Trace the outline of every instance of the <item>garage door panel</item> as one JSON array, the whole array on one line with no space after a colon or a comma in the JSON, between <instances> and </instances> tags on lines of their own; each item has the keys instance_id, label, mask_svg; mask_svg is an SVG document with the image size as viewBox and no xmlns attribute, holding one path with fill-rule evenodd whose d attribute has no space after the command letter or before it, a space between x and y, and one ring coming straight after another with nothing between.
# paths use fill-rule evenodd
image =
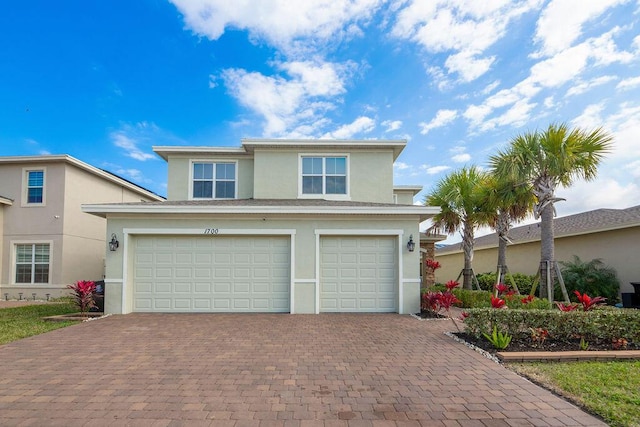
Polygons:
<instances>
[{"instance_id":1,"label":"garage door panel","mask_svg":"<svg viewBox=\"0 0 640 427\"><path fill-rule=\"evenodd\" d=\"M194 286L194 292L199 294L203 294L210 295L212 291L212 287L210 283L195 283Z\"/></svg>"},{"instance_id":2,"label":"garage door panel","mask_svg":"<svg viewBox=\"0 0 640 427\"><path fill-rule=\"evenodd\" d=\"M320 240L320 311L373 312L397 312L398 308L397 236L323 236Z\"/></svg>"},{"instance_id":3,"label":"garage door panel","mask_svg":"<svg viewBox=\"0 0 640 427\"><path fill-rule=\"evenodd\" d=\"M163 293L168 294L172 293L172 285L171 283L157 282L153 288L153 293Z\"/></svg>"},{"instance_id":4,"label":"garage door panel","mask_svg":"<svg viewBox=\"0 0 640 427\"><path fill-rule=\"evenodd\" d=\"M193 306L195 310L196 309L207 310L211 308L211 300L209 299L196 299L195 298Z\"/></svg>"},{"instance_id":5,"label":"garage door panel","mask_svg":"<svg viewBox=\"0 0 640 427\"><path fill-rule=\"evenodd\" d=\"M290 305L290 237L225 236L203 237L148 236L135 238L133 307L134 311L235 311L288 312Z\"/></svg>"},{"instance_id":6,"label":"garage door panel","mask_svg":"<svg viewBox=\"0 0 640 427\"><path fill-rule=\"evenodd\" d=\"M209 265L213 263L213 259L212 254L208 253L196 253L195 255L194 253L195 260L195 264L204 264Z\"/></svg>"}]
</instances>

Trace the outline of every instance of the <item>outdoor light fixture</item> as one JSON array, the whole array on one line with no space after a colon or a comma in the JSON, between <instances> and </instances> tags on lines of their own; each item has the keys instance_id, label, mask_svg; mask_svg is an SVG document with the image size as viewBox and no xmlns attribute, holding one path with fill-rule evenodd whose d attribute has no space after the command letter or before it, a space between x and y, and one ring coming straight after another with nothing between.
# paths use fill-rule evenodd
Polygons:
<instances>
[{"instance_id":1,"label":"outdoor light fixture","mask_svg":"<svg viewBox=\"0 0 640 427\"><path fill-rule=\"evenodd\" d=\"M413 235L410 235L410 236L409 240L407 244L407 248L409 252L413 252L415 249L415 243L413 240Z\"/></svg>"},{"instance_id":2,"label":"outdoor light fixture","mask_svg":"<svg viewBox=\"0 0 640 427\"><path fill-rule=\"evenodd\" d=\"M109 250L112 251L116 251L119 246L119 242L115 233L112 233L111 237L111 241L109 243Z\"/></svg>"}]
</instances>

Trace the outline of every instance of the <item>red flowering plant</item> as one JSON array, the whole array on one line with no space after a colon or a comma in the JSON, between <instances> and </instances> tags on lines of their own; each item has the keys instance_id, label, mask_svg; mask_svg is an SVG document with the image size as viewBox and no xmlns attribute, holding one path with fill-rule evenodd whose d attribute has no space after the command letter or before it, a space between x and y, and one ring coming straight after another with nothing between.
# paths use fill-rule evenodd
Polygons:
<instances>
[{"instance_id":1,"label":"red flowering plant","mask_svg":"<svg viewBox=\"0 0 640 427\"><path fill-rule=\"evenodd\" d=\"M587 311L591 310L597 306L605 304L606 298L600 296L591 298L585 293L581 295L579 291L575 289L574 293L577 297L578 301L582 304L583 311Z\"/></svg>"},{"instance_id":2,"label":"red flowering plant","mask_svg":"<svg viewBox=\"0 0 640 427\"><path fill-rule=\"evenodd\" d=\"M429 258L425 260L425 266L433 271L434 271L437 269L441 268L441 264L439 262Z\"/></svg>"},{"instance_id":3,"label":"red flowering plant","mask_svg":"<svg viewBox=\"0 0 640 427\"><path fill-rule=\"evenodd\" d=\"M506 308L506 304L505 300L502 299L494 296L495 295L491 295L491 307L497 309Z\"/></svg>"},{"instance_id":4,"label":"red flowering plant","mask_svg":"<svg viewBox=\"0 0 640 427\"><path fill-rule=\"evenodd\" d=\"M423 294L422 299L422 309L431 311L436 314L440 314L440 311L444 310L448 318L452 320L457 329L459 330L458 326L455 321L451 316L451 307L455 304L461 302L454 294L449 291L441 292L436 292L430 291Z\"/></svg>"},{"instance_id":5,"label":"red flowering plant","mask_svg":"<svg viewBox=\"0 0 640 427\"><path fill-rule=\"evenodd\" d=\"M578 304L572 303L568 304L560 303L562 302L557 302L555 303L559 310L564 312L568 312L576 310L578 308Z\"/></svg>"},{"instance_id":6,"label":"red flowering plant","mask_svg":"<svg viewBox=\"0 0 640 427\"><path fill-rule=\"evenodd\" d=\"M72 290L72 294L79 309L82 315L90 310L90 309L95 307L95 303L93 297L93 293L95 292L96 288L95 282L81 280L72 285L68 285L67 288Z\"/></svg>"},{"instance_id":7,"label":"red flowering plant","mask_svg":"<svg viewBox=\"0 0 640 427\"><path fill-rule=\"evenodd\" d=\"M445 285L445 286L449 292L450 291L459 286L459 282L453 280L449 280Z\"/></svg>"},{"instance_id":8,"label":"red flowering plant","mask_svg":"<svg viewBox=\"0 0 640 427\"><path fill-rule=\"evenodd\" d=\"M497 293L496 296L499 296L503 294L504 293L508 292L509 288L508 286L502 283L498 283L495 287Z\"/></svg>"},{"instance_id":9,"label":"red flowering plant","mask_svg":"<svg viewBox=\"0 0 640 427\"><path fill-rule=\"evenodd\" d=\"M529 295L521 299L521 303L523 304L527 304L531 303L534 299L535 297L533 295Z\"/></svg>"}]
</instances>

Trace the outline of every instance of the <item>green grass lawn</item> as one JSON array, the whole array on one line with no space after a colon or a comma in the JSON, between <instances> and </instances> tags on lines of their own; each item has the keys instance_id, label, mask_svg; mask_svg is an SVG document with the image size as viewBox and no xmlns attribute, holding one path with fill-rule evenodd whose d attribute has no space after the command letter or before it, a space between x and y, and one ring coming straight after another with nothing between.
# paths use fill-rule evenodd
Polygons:
<instances>
[{"instance_id":1,"label":"green grass lawn","mask_svg":"<svg viewBox=\"0 0 640 427\"><path fill-rule=\"evenodd\" d=\"M53 330L61 328L77 323L73 321L57 322L43 321L42 317L78 312L76 305L66 303L56 304L30 305L22 307L0 309L0 345Z\"/></svg>"},{"instance_id":2,"label":"green grass lawn","mask_svg":"<svg viewBox=\"0 0 640 427\"><path fill-rule=\"evenodd\" d=\"M640 426L640 361L618 361L614 362L578 362L556 363L521 363L508 365L517 372L545 385L549 388L571 399L604 418L607 423L613 426Z\"/></svg>"}]
</instances>

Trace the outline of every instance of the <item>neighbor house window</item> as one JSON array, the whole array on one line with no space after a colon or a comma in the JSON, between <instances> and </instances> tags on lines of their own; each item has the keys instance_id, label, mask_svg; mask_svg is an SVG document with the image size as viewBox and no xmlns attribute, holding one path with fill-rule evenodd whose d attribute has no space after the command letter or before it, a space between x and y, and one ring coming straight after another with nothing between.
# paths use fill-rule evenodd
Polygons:
<instances>
[{"instance_id":1,"label":"neighbor house window","mask_svg":"<svg viewBox=\"0 0 640 427\"><path fill-rule=\"evenodd\" d=\"M306 156L302 158L302 194L309 195L347 195L347 158L343 156L335 157L316 157Z\"/></svg>"},{"instance_id":2,"label":"neighbor house window","mask_svg":"<svg viewBox=\"0 0 640 427\"><path fill-rule=\"evenodd\" d=\"M232 162L218 162L214 163L193 163L193 191L192 195L194 199L232 199L236 197L236 163Z\"/></svg>"},{"instance_id":3,"label":"neighbor house window","mask_svg":"<svg viewBox=\"0 0 640 427\"><path fill-rule=\"evenodd\" d=\"M26 173L26 198L27 204L44 204L44 170L27 170Z\"/></svg>"},{"instance_id":4,"label":"neighbor house window","mask_svg":"<svg viewBox=\"0 0 640 427\"><path fill-rule=\"evenodd\" d=\"M16 244L16 268L15 283L49 283L50 253L50 244Z\"/></svg>"}]
</instances>

